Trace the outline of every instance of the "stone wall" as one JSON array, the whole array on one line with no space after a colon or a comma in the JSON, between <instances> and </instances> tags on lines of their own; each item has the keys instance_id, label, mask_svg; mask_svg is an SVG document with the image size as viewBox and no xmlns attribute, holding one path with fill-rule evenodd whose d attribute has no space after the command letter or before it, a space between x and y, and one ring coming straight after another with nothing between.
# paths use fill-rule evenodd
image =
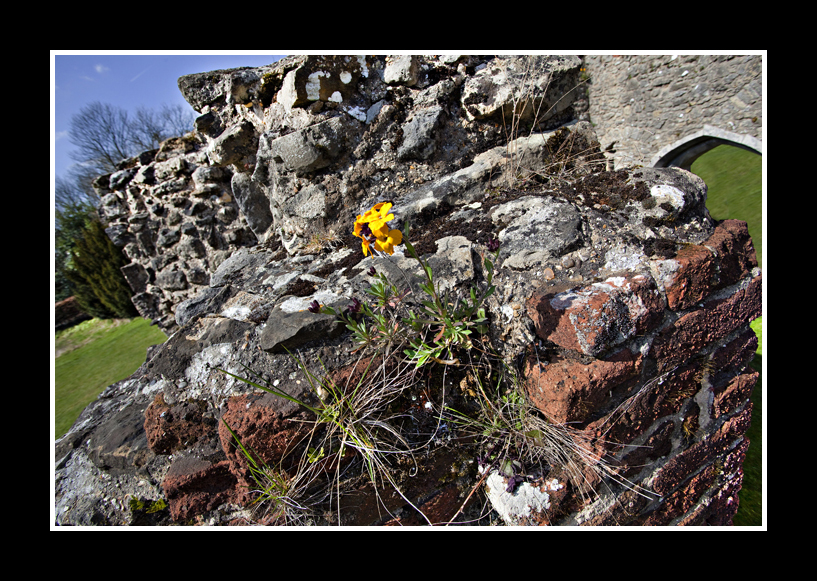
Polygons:
<instances>
[{"instance_id":1,"label":"stone wall","mask_svg":"<svg viewBox=\"0 0 817 581\"><path fill-rule=\"evenodd\" d=\"M615 167L638 165L652 166L656 156L664 148L709 126L713 129L709 134L729 136L729 140L739 145L749 137L761 142L763 126L762 105L762 57L758 55L589 55L584 58L589 84L590 117L598 134L602 149L612 148Z\"/></svg>"},{"instance_id":2,"label":"stone wall","mask_svg":"<svg viewBox=\"0 0 817 581\"><path fill-rule=\"evenodd\" d=\"M210 275L222 261L240 247L257 244L257 240L235 201L230 184L233 173L231 167L213 167L207 161L204 139L195 133L165 141L158 150L148 151L119 163L116 172L95 179L94 186L101 199L100 214L107 223L106 231L114 243L121 248L130 262L122 271L134 294L132 300L141 316L158 324L167 334L176 328L174 312L177 305L208 287Z\"/></svg>"},{"instance_id":3,"label":"stone wall","mask_svg":"<svg viewBox=\"0 0 817 581\"><path fill-rule=\"evenodd\" d=\"M328 450L317 466L341 481L340 498L301 498L295 522L339 525L478 523L573 525L729 525L737 507L755 374L746 368L757 344L748 322L761 314L761 276L744 222L714 222L706 210L706 185L696 176L679 168L605 170L607 162L591 125L583 120L580 58L498 59L474 57L290 57L268 67L209 72L180 78L181 92L201 114L190 150L159 163L185 158L190 175L221 173L204 215L214 216L234 200L239 213L224 231L251 231L259 244L206 250L194 259L168 245L154 256L156 277L208 261L207 278L188 295L161 294L174 314L175 332L131 378L109 387L56 445L56 521L61 524L267 524L280 521L247 506L254 486L246 459L236 451L228 425L258 457L290 478L303 474L297 459L316 456L306 440L311 416L305 408L234 379L252 371L260 381L314 406L323 392L311 389L308 374L380 389L399 387L389 405L373 411L377 426L389 424L408 449L389 457L389 483L373 488L358 454ZM372 267L400 286L407 306L420 304L422 269L399 245L393 256L365 256L351 231L355 216L384 200L393 201L394 227L410 225L411 242L432 268L439 288L455 298L486 290L488 247L499 241L492 293L485 303L488 326L448 364L417 369L413 363L356 348L347 329L333 316L308 309L313 301L342 309L368 296ZM474 414L481 382L498 381L500 369L514 381L485 387L520 390L547 427L499 438L494 449L457 425L451 409ZM123 189L109 175L107 204L121 209L110 233L137 252L139 225L118 201L145 196L142 185ZM174 244L203 238L192 213L179 212L187 230ZM153 153L133 168L132 180L158 160ZM151 184L150 199L160 199L166 180ZM192 209L191 194L179 194L177 208ZM562 439L557 456L543 434ZM377 376L360 372L370 361Z\"/></svg>"}]
</instances>

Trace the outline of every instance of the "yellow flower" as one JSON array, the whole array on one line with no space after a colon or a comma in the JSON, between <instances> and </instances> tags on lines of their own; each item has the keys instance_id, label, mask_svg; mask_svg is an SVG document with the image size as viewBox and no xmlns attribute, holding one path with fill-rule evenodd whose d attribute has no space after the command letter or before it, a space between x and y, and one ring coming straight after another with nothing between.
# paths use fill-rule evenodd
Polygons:
<instances>
[{"instance_id":1,"label":"yellow flower","mask_svg":"<svg viewBox=\"0 0 817 581\"><path fill-rule=\"evenodd\" d=\"M402 243L402 232L396 228L389 231L387 236L378 238L375 244L375 248L390 255L394 253L394 246Z\"/></svg>"},{"instance_id":2,"label":"yellow flower","mask_svg":"<svg viewBox=\"0 0 817 581\"><path fill-rule=\"evenodd\" d=\"M358 215L354 225L353 235L362 239L362 248L364 255L368 255L371 244L375 244L375 249L393 255L395 245L399 245L402 241L402 233L398 230L390 229L387 224L395 216L389 212L393 204L389 202L380 202L362 215Z\"/></svg>"}]
</instances>

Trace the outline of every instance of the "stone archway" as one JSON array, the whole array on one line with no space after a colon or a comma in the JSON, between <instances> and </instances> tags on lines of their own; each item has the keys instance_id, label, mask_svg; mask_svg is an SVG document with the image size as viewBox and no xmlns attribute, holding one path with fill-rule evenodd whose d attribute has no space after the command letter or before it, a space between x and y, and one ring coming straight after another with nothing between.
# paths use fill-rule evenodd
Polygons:
<instances>
[{"instance_id":1,"label":"stone archway","mask_svg":"<svg viewBox=\"0 0 817 581\"><path fill-rule=\"evenodd\" d=\"M708 125L704 125L703 129L679 140L661 149L652 159L650 163L650 167L665 167L674 166L689 170L692 164L697 158L718 145L725 144L743 148L761 155L763 147L761 140L749 135L733 133Z\"/></svg>"}]
</instances>

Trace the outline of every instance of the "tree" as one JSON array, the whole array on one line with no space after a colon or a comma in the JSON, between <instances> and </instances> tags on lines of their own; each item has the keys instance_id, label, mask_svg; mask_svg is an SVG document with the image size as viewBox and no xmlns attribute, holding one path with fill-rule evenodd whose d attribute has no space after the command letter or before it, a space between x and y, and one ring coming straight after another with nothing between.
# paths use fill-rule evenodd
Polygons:
<instances>
[{"instance_id":1,"label":"tree","mask_svg":"<svg viewBox=\"0 0 817 581\"><path fill-rule=\"evenodd\" d=\"M131 125L128 120L127 112L108 104L93 102L81 109L79 113L73 116L70 123L69 139L79 150L70 153L71 157L81 163L92 167L100 174L108 173L114 170L117 163L133 154L133 142L131 136Z\"/></svg>"},{"instance_id":2,"label":"tree","mask_svg":"<svg viewBox=\"0 0 817 581\"><path fill-rule=\"evenodd\" d=\"M69 155L83 166L93 168L97 175L113 172L120 161L144 151L157 148L161 142L171 137L183 134L193 129L193 112L187 112L179 105L171 106L165 105L158 111L145 108L138 108L132 119L125 110L111 105L98 102L92 102L81 109L79 113L72 117L69 130L69 141L78 148Z\"/></svg>"},{"instance_id":3,"label":"tree","mask_svg":"<svg viewBox=\"0 0 817 581\"><path fill-rule=\"evenodd\" d=\"M110 318L115 317L126 318L139 316L131 301L131 292L120 270L126 261L120 249L116 247L106 234L102 222L93 218L83 226L79 238L75 239L73 248L70 252L70 267L64 273L74 286L74 295L83 311L97 318Z\"/></svg>"},{"instance_id":4,"label":"tree","mask_svg":"<svg viewBox=\"0 0 817 581\"><path fill-rule=\"evenodd\" d=\"M81 239L90 222L98 218L95 208L85 200L74 198L76 192L63 196L62 202L58 204L55 215L55 243L54 247L55 265L55 301L59 302L73 295L76 287L66 273L73 268L70 254L75 248L76 240ZM57 188L72 188L64 179L61 185L58 180Z\"/></svg>"},{"instance_id":5,"label":"tree","mask_svg":"<svg viewBox=\"0 0 817 581\"><path fill-rule=\"evenodd\" d=\"M78 162L70 169L66 177L56 177L54 194L55 208L55 297L56 301L75 296L85 312L100 318L137 316L137 312L130 301L131 291L120 270L126 259L107 237L97 211L100 199L92 184L98 176L113 172L120 161L144 151L157 148L163 140L192 131L194 115L178 105L172 106L164 105L159 111L140 107L131 118L126 111L108 104L93 102L81 109L70 121L69 139L78 148L69 155Z\"/></svg>"}]
</instances>

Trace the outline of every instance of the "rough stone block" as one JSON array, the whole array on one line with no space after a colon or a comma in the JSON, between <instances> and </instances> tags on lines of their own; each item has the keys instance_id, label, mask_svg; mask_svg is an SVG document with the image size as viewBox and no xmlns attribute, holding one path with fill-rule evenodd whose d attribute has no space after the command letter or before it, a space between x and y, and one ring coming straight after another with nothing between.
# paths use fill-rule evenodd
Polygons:
<instances>
[{"instance_id":1,"label":"rough stone block","mask_svg":"<svg viewBox=\"0 0 817 581\"><path fill-rule=\"evenodd\" d=\"M147 435L148 446L155 454L170 454L177 450L189 447L198 440L212 436L216 433L214 421L203 418L202 414L207 404L201 403L184 401L171 405L165 402L164 396L160 392L145 412L144 428Z\"/></svg>"},{"instance_id":2,"label":"rough stone block","mask_svg":"<svg viewBox=\"0 0 817 581\"><path fill-rule=\"evenodd\" d=\"M335 337L345 329L344 325L334 316L316 313L304 312L287 313L280 311L275 311L270 316L260 338L260 348L271 353L285 352L315 339Z\"/></svg>"},{"instance_id":3,"label":"rough stone block","mask_svg":"<svg viewBox=\"0 0 817 581\"><path fill-rule=\"evenodd\" d=\"M715 232L704 244L715 252L719 260L719 281L715 288L721 288L735 283L750 273L752 269L758 266L756 255L752 240L749 235L747 222L736 220L725 220L717 226Z\"/></svg>"},{"instance_id":4,"label":"rough stone block","mask_svg":"<svg viewBox=\"0 0 817 581\"><path fill-rule=\"evenodd\" d=\"M190 456L183 456L174 460L162 484L168 503L171 516L174 521L184 520L214 509L224 503L237 501L236 478L230 471L230 463L226 460L215 462Z\"/></svg>"}]
</instances>

